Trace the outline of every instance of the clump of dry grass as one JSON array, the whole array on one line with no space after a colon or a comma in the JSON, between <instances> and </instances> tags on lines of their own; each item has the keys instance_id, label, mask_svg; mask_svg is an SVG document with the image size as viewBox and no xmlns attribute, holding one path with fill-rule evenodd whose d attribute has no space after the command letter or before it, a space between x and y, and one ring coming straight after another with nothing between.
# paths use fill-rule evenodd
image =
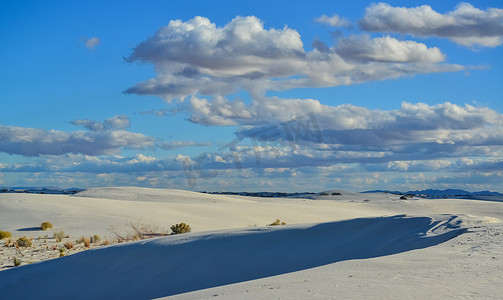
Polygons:
<instances>
[{"instance_id":1,"label":"clump of dry grass","mask_svg":"<svg viewBox=\"0 0 503 300\"><path fill-rule=\"evenodd\" d=\"M16 267L21 265L21 260L19 258L15 257L13 259L14 266Z\"/></svg>"},{"instance_id":2,"label":"clump of dry grass","mask_svg":"<svg viewBox=\"0 0 503 300\"><path fill-rule=\"evenodd\" d=\"M142 240L145 239L162 236L166 236L167 234L165 230L161 230L157 225L143 223L140 219L139 221L135 222L131 221L127 222L126 225L127 229L125 233L120 232L111 226L110 230L111 234L115 237L115 240L119 243L130 241Z\"/></svg>"},{"instance_id":3,"label":"clump of dry grass","mask_svg":"<svg viewBox=\"0 0 503 300\"><path fill-rule=\"evenodd\" d=\"M53 236L56 240L57 242L61 242L62 240L65 236L65 235L64 231L59 231L61 232L55 232L53 235Z\"/></svg>"},{"instance_id":4,"label":"clump of dry grass","mask_svg":"<svg viewBox=\"0 0 503 300\"><path fill-rule=\"evenodd\" d=\"M82 237L82 242L83 240L84 245L86 248L90 248L90 238L88 237Z\"/></svg>"},{"instance_id":5,"label":"clump of dry grass","mask_svg":"<svg viewBox=\"0 0 503 300\"><path fill-rule=\"evenodd\" d=\"M64 245L67 250L68 248L68 250L73 248L74 246L72 242L70 241L69 241L64 244Z\"/></svg>"},{"instance_id":6,"label":"clump of dry grass","mask_svg":"<svg viewBox=\"0 0 503 300\"><path fill-rule=\"evenodd\" d=\"M5 231L0 231L0 239L4 239L12 237L12 236L11 232Z\"/></svg>"},{"instance_id":7,"label":"clump of dry grass","mask_svg":"<svg viewBox=\"0 0 503 300\"><path fill-rule=\"evenodd\" d=\"M267 225L268 226L275 226L282 225L286 225L286 223L281 221L280 219L275 219L277 220L272 223Z\"/></svg>"},{"instance_id":8,"label":"clump of dry grass","mask_svg":"<svg viewBox=\"0 0 503 300\"><path fill-rule=\"evenodd\" d=\"M17 238L16 245L19 247L31 247L32 245L32 240L26 237L22 237L18 239Z\"/></svg>"}]
</instances>

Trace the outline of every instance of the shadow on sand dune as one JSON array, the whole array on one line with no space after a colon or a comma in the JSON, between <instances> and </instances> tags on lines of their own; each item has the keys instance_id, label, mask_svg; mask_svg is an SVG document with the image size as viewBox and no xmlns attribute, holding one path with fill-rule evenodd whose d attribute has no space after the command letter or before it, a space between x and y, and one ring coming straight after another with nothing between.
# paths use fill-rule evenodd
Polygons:
<instances>
[{"instance_id":1,"label":"shadow on sand dune","mask_svg":"<svg viewBox=\"0 0 503 300\"><path fill-rule=\"evenodd\" d=\"M26 228L22 228L16 230L22 232L29 231L42 231L40 227L28 227Z\"/></svg>"},{"instance_id":2,"label":"shadow on sand dune","mask_svg":"<svg viewBox=\"0 0 503 300\"><path fill-rule=\"evenodd\" d=\"M145 299L166 296L292 272L345 260L370 258L433 246L446 241L466 231L456 216L440 216L439 222L427 217L390 216L392 217L365 218L307 226L284 226L180 235L92 250L55 260L4 271L0 275L0 294L9 298L54 298L60 296L67 296L73 299L116 298Z\"/></svg>"}]
</instances>

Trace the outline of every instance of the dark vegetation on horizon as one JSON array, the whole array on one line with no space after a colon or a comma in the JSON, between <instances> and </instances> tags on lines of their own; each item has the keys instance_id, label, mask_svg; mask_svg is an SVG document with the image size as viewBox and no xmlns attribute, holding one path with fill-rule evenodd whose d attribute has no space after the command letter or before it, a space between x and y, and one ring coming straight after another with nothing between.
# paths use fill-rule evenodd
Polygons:
<instances>
[{"instance_id":1,"label":"dark vegetation on horizon","mask_svg":"<svg viewBox=\"0 0 503 300\"><path fill-rule=\"evenodd\" d=\"M462 197L485 196L503 196L503 194L497 192L485 191L467 192L469 191L458 189L447 189L443 190L431 189L427 189L425 190L418 190L405 192L384 190L375 190L363 192L364 193L379 193L377 192L399 195L411 195L419 197L430 198L435 198L458 197Z\"/></svg>"},{"instance_id":2,"label":"dark vegetation on horizon","mask_svg":"<svg viewBox=\"0 0 503 300\"><path fill-rule=\"evenodd\" d=\"M86 190L84 189L76 188L62 189L55 187L8 187L4 188L0 188L0 193L19 193L42 194L75 194L79 192Z\"/></svg>"},{"instance_id":3,"label":"dark vegetation on horizon","mask_svg":"<svg viewBox=\"0 0 503 300\"><path fill-rule=\"evenodd\" d=\"M387 193L397 195L405 195L414 197L431 198L465 197L484 196L503 196L503 194L497 192L485 191L470 192L459 189L446 189L444 190L430 189L419 190L403 192L399 191L379 190L366 191L361 193ZM334 195L341 195L341 193L335 192L328 192L314 193L310 192L300 193L270 192L213 192L201 191L201 193L214 194L235 195L257 197L270 197L279 198L277 197L286 198L297 198L315 195L325 196Z\"/></svg>"},{"instance_id":4,"label":"dark vegetation on horizon","mask_svg":"<svg viewBox=\"0 0 503 300\"><path fill-rule=\"evenodd\" d=\"M317 195L318 193L309 192L297 193L275 192L214 192L200 191L200 193L214 194L231 195L247 196L254 197L272 197L276 198L287 197L299 197L307 195Z\"/></svg>"}]
</instances>

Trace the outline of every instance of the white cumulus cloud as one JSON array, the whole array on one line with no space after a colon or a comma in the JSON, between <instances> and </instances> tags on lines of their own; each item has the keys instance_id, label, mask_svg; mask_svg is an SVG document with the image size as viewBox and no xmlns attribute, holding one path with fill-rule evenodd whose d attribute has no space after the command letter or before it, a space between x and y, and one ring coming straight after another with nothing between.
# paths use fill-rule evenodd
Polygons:
<instances>
[{"instance_id":1,"label":"white cumulus cloud","mask_svg":"<svg viewBox=\"0 0 503 300\"><path fill-rule=\"evenodd\" d=\"M119 153L123 149L162 149L169 150L186 147L198 147L211 145L211 143L205 142L183 141L174 141L168 142L161 140L139 133L127 131L126 129L130 127L131 123L127 116L119 115L107 119L103 122L86 119L74 120L72 124L85 127L89 131L75 131L67 132L63 131L0 125L0 152L28 156L55 155L82 154L91 157L103 155L109 155Z\"/></svg>"},{"instance_id":2,"label":"white cumulus cloud","mask_svg":"<svg viewBox=\"0 0 503 300\"><path fill-rule=\"evenodd\" d=\"M88 39L85 39L85 47L91 50L94 50L100 43L101 42L99 38L97 37L92 37Z\"/></svg>"},{"instance_id":3,"label":"white cumulus cloud","mask_svg":"<svg viewBox=\"0 0 503 300\"><path fill-rule=\"evenodd\" d=\"M318 23L325 24L329 25L333 27L350 27L351 23L347 20L338 16L337 14L333 14L331 17L324 15L317 17L314 21Z\"/></svg>"},{"instance_id":4,"label":"white cumulus cloud","mask_svg":"<svg viewBox=\"0 0 503 300\"><path fill-rule=\"evenodd\" d=\"M192 122L206 125L233 126L242 126L236 131L239 139L250 139L250 149L257 155L264 146L272 146L282 150L285 146L290 147L290 153L280 155L292 158L296 164L323 164L339 162L351 163L356 162L362 163L392 161L435 160L446 158L478 155L490 157L496 157L502 154L496 150L503 145L503 116L495 111L484 107L475 107L467 104L463 106L447 102L430 106L423 103L402 103L400 109L387 111L370 109L348 104L336 106L324 105L313 99L301 100L297 99L263 98L246 105L238 100L231 101L221 98L214 102L204 99L194 98L189 101L199 103L188 107ZM272 150L268 153L279 153Z\"/></svg>"},{"instance_id":5,"label":"white cumulus cloud","mask_svg":"<svg viewBox=\"0 0 503 300\"><path fill-rule=\"evenodd\" d=\"M484 10L479 9L468 3L461 3L452 11L442 14L434 10L428 5L408 8L404 7L394 7L385 3L377 3L369 6L363 19L359 21L360 26L365 30L375 32L385 32L407 34L418 36L434 36L447 38L459 44L466 46L474 46L495 47L503 44L503 9L491 8Z\"/></svg>"},{"instance_id":6,"label":"white cumulus cloud","mask_svg":"<svg viewBox=\"0 0 503 300\"><path fill-rule=\"evenodd\" d=\"M79 153L91 155L99 155L117 153L123 148L136 149L143 149L153 147L156 140L140 133L135 133L121 130L109 131L78 131L68 132L52 130L48 131L40 129L0 125L0 152L29 156L37 156L45 154L58 155L69 153Z\"/></svg>"},{"instance_id":7,"label":"white cumulus cloud","mask_svg":"<svg viewBox=\"0 0 503 300\"><path fill-rule=\"evenodd\" d=\"M112 130L124 130L130 127L131 123L128 117L123 115L117 115L107 119L103 122L96 121L88 119L80 119L70 122L75 125L79 125L84 127L89 130L99 132L97 131Z\"/></svg>"},{"instance_id":8,"label":"white cumulus cloud","mask_svg":"<svg viewBox=\"0 0 503 300\"><path fill-rule=\"evenodd\" d=\"M411 41L402 41L389 37L373 39L368 37L343 39L339 45L329 46L320 41L315 41L313 51L305 52L300 35L297 31L286 27L282 29L265 29L261 20L255 17L237 17L223 27L218 27L207 18L197 17L184 22L176 20L161 28L151 37L140 43L126 61L139 61L153 64L157 73L157 77L138 83L125 91L128 93L162 96L165 100L182 99L199 94L215 96L223 96L243 89L254 95L259 95L268 90L285 90L302 87L323 87L354 84L374 80L379 80L423 73L458 71L465 67L441 63L445 56L438 48L429 48L423 44Z\"/></svg>"},{"instance_id":9,"label":"white cumulus cloud","mask_svg":"<svg viewBox=\"0 0 503 300\"><path fill-rule=\"evenodd\" d=\"M429 48L424 44L413 41L400 41L394 38L387 36L372 39L364 35L362 36L354 36L347 38L340 39L336 49L338 54L345 58L379 61L390 62L426 62L435 63L444 61L445 55L436 47Z\"/></svg>"}]
</instances>

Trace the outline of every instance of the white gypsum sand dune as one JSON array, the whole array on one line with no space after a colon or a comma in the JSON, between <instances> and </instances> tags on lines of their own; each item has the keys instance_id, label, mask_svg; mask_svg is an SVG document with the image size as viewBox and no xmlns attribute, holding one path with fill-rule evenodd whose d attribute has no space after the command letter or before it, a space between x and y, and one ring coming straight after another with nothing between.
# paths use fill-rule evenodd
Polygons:
<instances>
[{"instance_id":1,"label":"white gypsum sand dune","mask_svg":"<svg viewBox=\"0 0 503 300\"><path fill-rule=\"evenodd\" d=\"M190 224L193 232L222 229L263 226L279 218L289 224L302 223L325 222L352 218L383 215L388 212L362 203L358 204L329 201L315 201L303 199L279 199L206 194L188 191L138 188L97 188L82 192L75 196L63 195L13 194L0 194L0 210L1 230L11 231L17 235L44 235L39 230L32 231L26 230L40 225L44 220L53 223L55 227L52 231L63 230L72 235L92 234L107 235L109 227L122 228L126 222L141 220L146 223L154 224L167 229L173 224L183 222Z\"/></svg>"},{"instance_id":2,"label":"white gypsum sand dune","mask_svg":"<svg viewBox=\"0 0 503 300\"><path fill-rule=\"evenodd\" d=\"M456 217L444 216L437 221L424 217L409 218L402 216L357 219L304 226L266 227L252 229L230 230L206 233L181 235L93 250L41 264L6 271L6 280L0 278L0 286L5 286L7 295L16 298L30 297L26 285L39 292L38 297L69 297L75 292L71 290L61 290L60 286L76 287L84 282L89 286L97 287L105 281L107 285L84 292L86 298L114 298L119 290L132 299L146 299L176 294L287 273L351 259L363 259L393 254L436 245L462 233L466 229L461 227Z\"/></svg>"},{"instance_id":3,"label":"white gypsum sand dune","mask_svg":"<svg viewBox=\"0 0 503 300\"><path fill-rule=\"evenodd\" d=\"M211 298L216 295L226 299L282 298L286 299L327 298L440 298L477 297L498 299L501 293L503 238L500 221L503 217L502 202L446 199L436 200L418 199L400 200L396 195L348 193L318 200L241 197L203 194L183 191L128 188L101 188L84 192L83 197L15 194L0 194L0 230L11 230L14 236L29 235L31 231L17 231L39 225L43 221L52 221L55 227L77 235L105 231L109 225L120 226L128 220L142 219L166 227L177 222L186 222L197 232L91 250L62 258L0 272L0 294L7 297L22 298L65 296L88 298L91 294L75 292L92 286L95 294L138 299L168 296L183 299ZM313 223L319 224L290 225L274 228L262 226L278 218L290 224ZM413 215L409 217L391 216L404 213ZM468 227L468 232L450 240ZM106 280L95 281L106 273ZM118 194L128 200L116 200Z\"/></svg>"},{"instance_id":4,"label":"white gypsum sand dune","mask_svg":"<svg viewBox=\"0 0 503 300\"><path fill-rule=\"evenodd\" d=\"M502 290L503 250L503 229L501 224L480 225L480 224L468 232L435 246L391 255L365 259L346 260L313 268L245 282L207 289L166 297L166 299L235 299L501 299Z\"/></svg>"}]
</instances>

